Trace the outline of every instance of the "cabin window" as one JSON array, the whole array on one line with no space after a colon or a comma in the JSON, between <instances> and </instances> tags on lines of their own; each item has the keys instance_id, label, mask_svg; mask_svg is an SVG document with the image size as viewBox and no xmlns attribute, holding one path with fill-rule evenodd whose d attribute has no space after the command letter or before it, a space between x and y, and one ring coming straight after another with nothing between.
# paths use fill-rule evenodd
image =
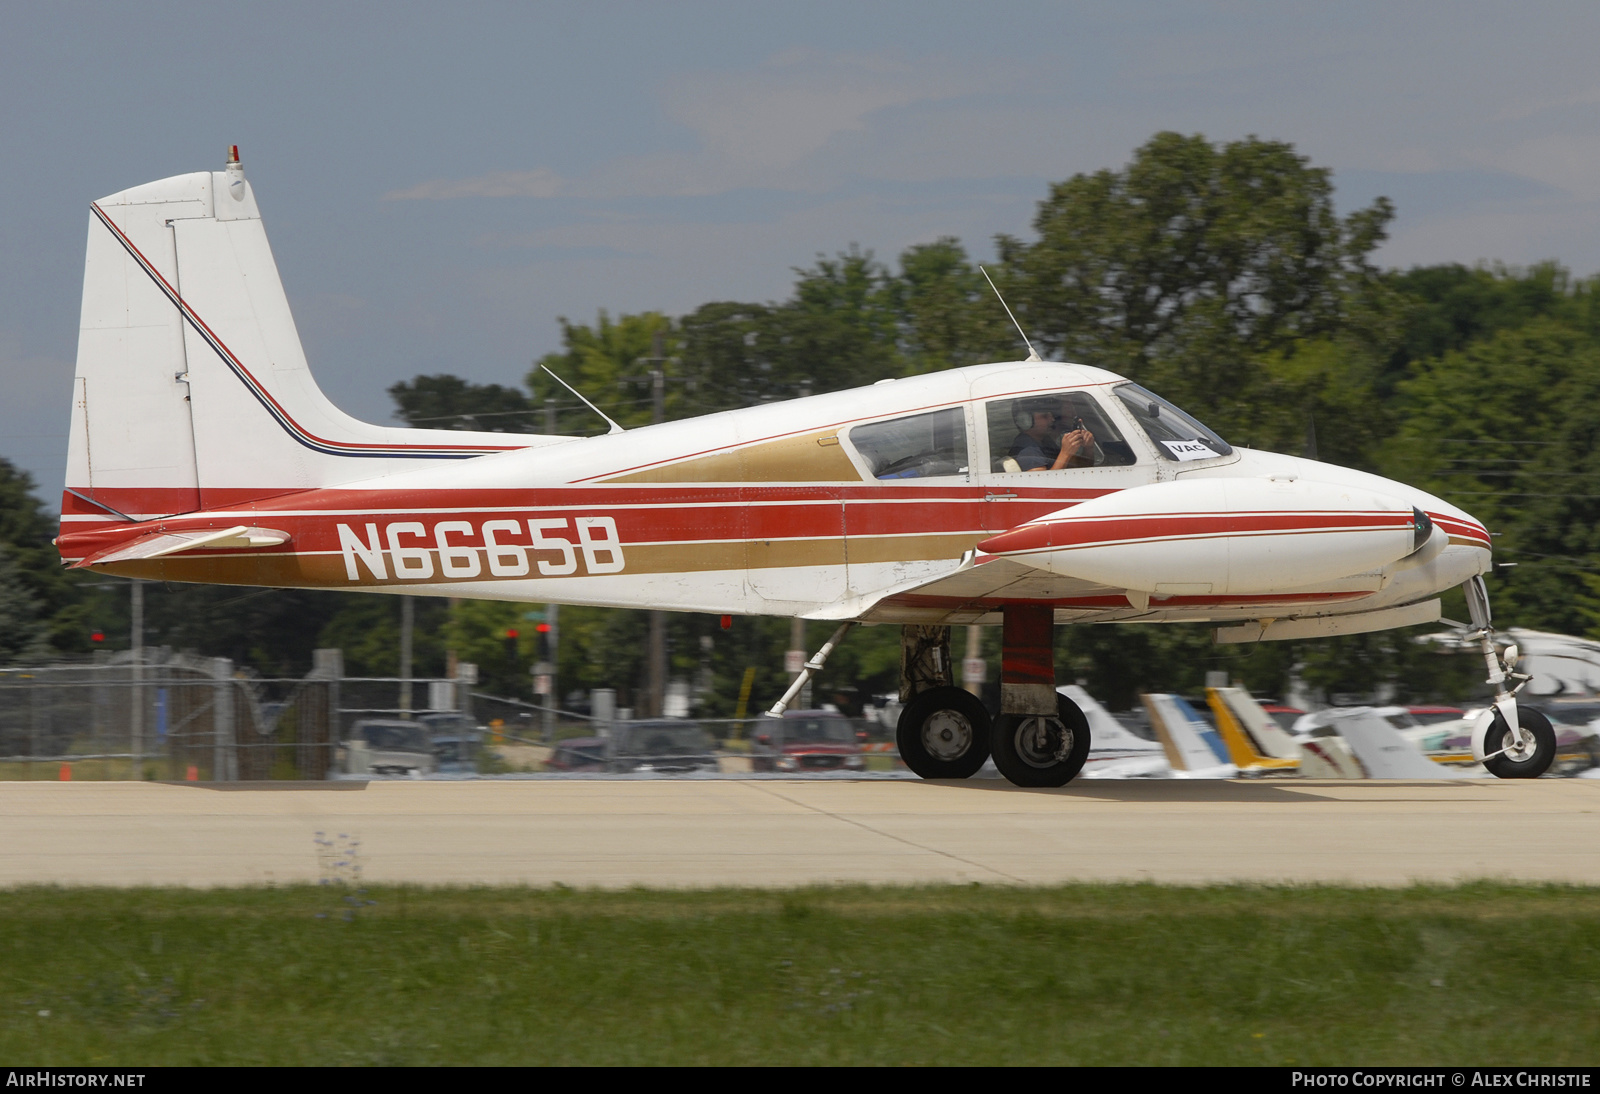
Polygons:
<instances>
[{"instance_id":1,"label":"cabin window","mask_svg":"<svg viewBox=\"0 0 1600 1094\"><path fill-rule=\"evenodd\" d=\"M986 405L991 469L996 474L1106 466L1131 466L1137 459L1130 445L1091 395L1081 390L1036 395L992 401ZM1080 424L1092 438L1086 447L1060 461L1061 438L1078 430Z\"/></svg>"},{"instance_id":2,"label":"cabin window","mask_svg":"<svg viewBox=\"0 0 1600 1094\"><path fill-rule=\"evenodd\" d=\"M969 470L965 417L961 407L856 426L850 430L849 439L867 464L876 480L888 480L967 475Z\"/></svg>"},{"instance_id":3,"label":"cabin window","mask_svg":"<svg viewBox=\"0 0 1600 1094\"><path fill-rule=\"evenodd\" d=\"M1215 433L1172 404L1136 384L1126 383L1113 389L1155 444L1160 456L1173 461L1187 461L1212 458L1232 453L1231 447Z\"/></svg>"}]
</instances>

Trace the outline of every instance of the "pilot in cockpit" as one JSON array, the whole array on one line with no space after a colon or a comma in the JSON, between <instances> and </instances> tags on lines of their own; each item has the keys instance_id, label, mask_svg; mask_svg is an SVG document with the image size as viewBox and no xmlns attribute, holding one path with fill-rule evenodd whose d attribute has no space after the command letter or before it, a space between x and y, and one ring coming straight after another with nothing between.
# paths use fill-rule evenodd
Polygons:
<instances>
[{"instance_id":1,"label":"pilot in cockpit","mask_svg":"<svg viewBox=\"0 0 1600 1094\"><path fill-rule=\"evenodd\" d=\"M1021 401L1015 406L1014 419L1020 431L1012 442L1008 454L1023 472L1093 466L1094 436L1066 398L1055 398Z\"/></svg>"}]
</instances>

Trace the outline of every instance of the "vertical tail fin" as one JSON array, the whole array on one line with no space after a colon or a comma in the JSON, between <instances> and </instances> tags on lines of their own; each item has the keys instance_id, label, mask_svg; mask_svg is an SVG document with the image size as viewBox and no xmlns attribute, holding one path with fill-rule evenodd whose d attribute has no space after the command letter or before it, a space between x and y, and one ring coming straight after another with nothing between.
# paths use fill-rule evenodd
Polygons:
<instances>
[{"instance_id":1,"label":"vertical tail fin","mask_svg":"<svg viewBox=\"0 0 1600 1094\"><path fill-rule=\"evenodd\" d=\"M1216 718L1218 730L1234 764L1242 769L1273 770L1294 770L1299 767L1298 750L1291 738L1269 719L1250 695L1241 688L1208 688L1207 701Z\"/></svg>"},{"instance_id":2,"label":"vertical tail fin","mask_svg":"<svg viewBox=\"0 0 1600 1094\"><path fill-rule=\"evenodd\" d=\"M333 407L311 376L250 185L234 155L223 171L179 175L105 197L91 206L63 520L106 520L166 515L382 475L426 460L466 458L555 439L375 426L354 419Z\"/></svg>"},{"instance_id":3,"label":"vertical tail fin","mask_svg":"<svg viewBox=\"0 0 1600 1094\"><path fill-rule=\"evenodd\" d=\"M1191 707L1180 696L1165 694L1142 695L1153 726L1167 753L1169 762L1175 774L1222 776L1234 774L1235 768L1227 759L1225 748L1215 734L1205 728Z\"/></svg>"},{"instance_id":4,"label":"vertical tail fin","mask_svg":"<svg viewBox=\"0 0 1600 1094\"><path fill-rule=\"evenodd\" d=\"M1368 707L1349 712L1330 715L1333 724L1352 751L1369 778L1380 779L1426 779L1471 777L1468 773L1452 769L1428 759L1419 749Z\"/></svg>"},{"instance_id":5,"label":"vertical tail fin","mask_svg":"<svg viewBox=\"0 0 1600 1094\"><path fill-rule=\"evenodd\" d=\"M1127 749L1141 751L1153 748L1150 742L1133 734L1120 723L1096 700L1084 689L1077 685L1068 685L1058 689L1074 701L1084 713L1088 721L1094 750L1101 751Z\"/></svg>"}]
</instances>

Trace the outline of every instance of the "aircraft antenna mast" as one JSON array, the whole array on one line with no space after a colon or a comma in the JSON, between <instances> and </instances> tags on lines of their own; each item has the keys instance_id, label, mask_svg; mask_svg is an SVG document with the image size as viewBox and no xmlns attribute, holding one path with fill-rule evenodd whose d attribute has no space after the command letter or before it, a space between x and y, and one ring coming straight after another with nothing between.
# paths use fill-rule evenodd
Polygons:
<instances>
[{"instance_id":1,"label":"aircraft antenna mast","mask_svg":"<svg viewBox=\"0 0 1600 1094\"><path fill-rule=\"evenodd\" d=\"M547 366L540 363L540 367L588 407L609 424L608 435L625 432L624 428L607 415Z\"/></svg>"},{"instance_id":2,"label":"aircraft antenna mast","mask_svg":"<svg viewBox=\"0 0 1600 1094\"><path fill-rule=\"evenodd\" d=\"M1042 360L1028 338L998 289L983 266L979 264L978 268L988 282L1010 318L1029 351L1028 362L1037 362Z\"/></svg>"}]
</instances>

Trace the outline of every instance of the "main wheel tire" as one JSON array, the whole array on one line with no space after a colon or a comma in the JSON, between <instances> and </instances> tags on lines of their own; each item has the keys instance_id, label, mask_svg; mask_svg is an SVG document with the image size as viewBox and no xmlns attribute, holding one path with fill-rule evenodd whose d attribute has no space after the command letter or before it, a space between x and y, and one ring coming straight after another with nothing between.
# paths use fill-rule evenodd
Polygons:
<instances>
[{"instance_id":1,"label":"main wheel tire","mask_svg":"<svg viewBox=\"0 0 1600 1094\"><path fill-rule=\"evenodd\" d=\"M897 743L900 755L908 768L925 779L966 779L977 772L989 755L990 717L980 701L967 691L951 686L932 688L918 695L904 708L897 724Z\"/></svg>"},{"instance_id":2,"label":"main wheel tire","mask_svg":"<svg viewBox=\"0 0 1600 1094\"><path fill-rule=\"evenodd\" d=\"M1058 716L1054 718L1035 715L1002 715L995 721L990 743L997 770L1014 784L1023 787L1061 787L1077 776L1085 764L1090 746L1090 732L1086 716L1071 699L1058 694Z\"/></svg>"},{"instance_id":3,"label":"main wheel tire","mask_svg":"<svg viewBox=\"0 0 1600 1094\"><path fill-rule=\"evenodd\" d=\"M1491 774L1504 779L1520 778L1525 779L1537 778L1549 769L1555 757L1557 745L1555 732L1547 717L1538 711L1518 705L1518 718L1521 727L1532 736L1532 747L1519 750L1512 747L1512 735L1502 714L1497 711L1485 739L1485 752L1494 752L1504 749L1510 749L1486 760L1484 765Z\"/></svg>"}]
</instances>

